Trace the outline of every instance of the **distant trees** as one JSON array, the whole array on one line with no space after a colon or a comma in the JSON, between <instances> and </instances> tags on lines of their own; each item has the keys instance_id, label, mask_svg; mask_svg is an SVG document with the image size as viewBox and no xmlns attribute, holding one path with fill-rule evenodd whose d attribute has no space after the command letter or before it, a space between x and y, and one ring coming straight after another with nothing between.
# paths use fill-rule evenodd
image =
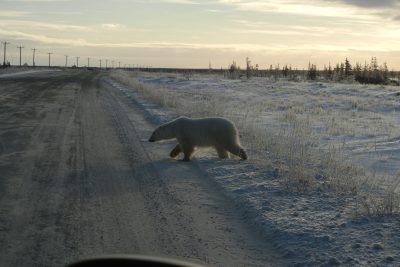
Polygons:
<instances>
[{"instance_id":1,"label":"distant trees","mask_svg":"<svg viewBox=\"0 0 400 267\"><path fill-rule=\"evenodd\" d=\"M347 58L342 62L336 63L333 67L330 63L321 70L318 69L316 64L309 62L307 70L301 70L293 69L292 66L285 65L281 68L278 63L275 67L271 64L268 69L260 70L257 63L254 67L251 61L247 56L246 61L246 69L241 70L240 66L238 66L234 60L230 65L225 73L225 76L230 79L238 79L246 77L248 79L255 76L258 77L268 77L276 81L281 78L284 78L293 81L310 80L345 81L349 82L356 81L365 84L400 84L400 72L389 71L386 62L379 66L377 58L372 56L370 64L365 63L364 65L357 62L353 65L351 64L349 59Z\"/></svg>"},{"instance_id":2,"label":"distant trees","mask_svg":"<svg viewBox=\"0 0 400 267\"><path fill-rule=\"evenodd\" d=\"M255 63L255 66L253 66L249 57L246 57L246 69L242 71L240 67L240 66L237 65L236 61L234 61L228 66L228 70L226 74L224 74L227 78L232 79L239 79L245 76L248 80L249 79L254 76L261 76L261 73L259 73L259 65Z\"/></svg>"},{"instance_id":3,"label":"distant trees","mask_svg":"<svg viewBox=\"0 0 400 267\"><path fill-rule=\"evenodd\" d=\"M251 62L249 58L247 56L246 58L246 78L249 79L251 78L253 70L253 65L252 67Z\"/></svg>"},{"instance_id":4,"label":"distant trees","mask_svg":"<svg viewBox=\"0 0 400 267\"><path fill-rule=\"evenodd\" d=\"M352 67L348 59L346 57L344 65L344 73L345 77L348 77L352 75Z\"/></svg>"},{"instance_id":5,"label":"distant trees","mask_svg":"<svg viewBox=\"0 0 400 267\"><path fill-rule=\"evenodd\" d=\"M313 64L311 64L310 61L308 65L307 78L309 80L316 80L317 78L318 73L317 68L317 66Z\"/></svg>"},{"instance_id":6,"label":"distant trees","mask_svg":"<svg viewBox=\"0 0 400 267\"><path fill-rule=\"evenodd\" d=\"M232 79L236 79L240 78L240 67L238 66L237 65L235 61L233 61L229 66L227 76L227 78Z\"/></svg>"},{"instance_id":7,"label":"distant trees","mask_svg":"<svg viewBox=\"0 0 400 267\"><path fill-rule=\"evenodd\" d=\"M372 57L371 62L370 64L365 63L363 68L361 68L361 65L357 63L355 69L355 80L361 83L366 84L387 84L389 81L389 73L388 68L386 63L383 63L383 65L379 66L376 57Z\"/></svg>"},{"instance_id":8,"label":"distant trees","mask_svg":"<svg viewBox=\"0 0 400 267\"><path fill-rule=\"evenodd\" d=\"M282 76L285 78L291 77L290 76L292 72L292 70L291 65L289 68L286 64L284 68L283 66L282 72Z\"/></svg>"},{"instance_id":9,"label":"distant trees","mask_svg":"<svg viewBox=\"0 0 400 267\"><path fill-rule=\"evenodd\" d=\"M337 62L336 66L332 69L330 62L328 67L324 66L324 68L322 72L322 76L327 80L338 81L356 81L365 84L387 84L389 81L390 72L389 71L386 63L383 63L383 65L379 66L376 57L372 57L370 64L365 63L363 68L360 63L356 63L354 67L351 64L347 57L344 62L338 63ZM317 69L316 65L309 63L307 74L307 80L316 80L319 73Z\"/></svg>"}]
</instances>

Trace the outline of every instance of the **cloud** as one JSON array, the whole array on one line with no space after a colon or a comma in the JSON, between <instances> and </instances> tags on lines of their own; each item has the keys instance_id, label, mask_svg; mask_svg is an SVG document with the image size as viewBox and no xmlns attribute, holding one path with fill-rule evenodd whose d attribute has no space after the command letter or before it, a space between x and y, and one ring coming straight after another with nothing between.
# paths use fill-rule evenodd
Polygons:
<instances>
[{"instance_id":1,"label":"cloud","mask_svg":"<svg viewBox=\"0 0 400 267\"><path fill-rule=\"evenodd\" d=\"M274 13L278 13L292 15L299 15L311 17L329 17L341 19L348 19L355 22L358 21L368 21L379 22L388 18L397 17L398 10L400 10L400 0L299 0L297 1L289 0L217 0L220 5L228 5L238 10L257 12ZM396 22L399 20L391 20Z\"/></svg>"},{"instance_id":2,"label":"cloud","mask_svg":"<svg viewBox=\"0 0 400 267\"><path fill-rule=\"evenodd\" d=\"M342 3L348 6L353 6L365 11L370 12L370 14L376 17L382 19L386 19L388 18L395 22L400 21L395 18L398 17L398 10L400 10L400 0L325 0L331 2L337 2Z\"/></svg>"},{"instance_id":3,"label":"cloud","mask_svg":"<svg viewBox=\"0 0 400 267\"><path fill-rule=\"evenodd\" d=\"M111 48L133 48L156 49L186 49L197 50L204 49L209 50L232 51L242 51L267 53L283 51L287 52L300 51L314 51L337 52L345 52L353 50L360 51L390 52L395 50L398 46L399 43L387 42L379 43L372 46L368 43L362 45L358 44L350 45L337 45L315 44L305 43L294 47L289 44L264 44L236 43L200 43L178 42L142 42L120 43L99 43L91 42L81 38L71 39L61 38L57 38L44 35L26 33L19 31L12 31L0 29L0 36L4 36L17 40L27 40L43 44L60 45L74 47L88 47Z\"/></svg>"},{"instance_id":4,"label":"cloud","mask_svg":"<svg viewBox=\"0 0 400 267\"><path fill-rule=\"evenodd\" d=\"M17 40L27 40L41 43L52 44L66 45L75 46L87 46L88 44L85 40L81 39L67 39L50 37L45 35L27 33L19 31L11 30L4 30L0 28L0 36L6 36L9 38L13 38Z\"/></svg>"},{"instance_id":5,"label":"cloud","mask_svg":"<svg viewBox=\"0 0 400 267\"><path fill-rule=\"evenodd\" d=\"M245 50L259 50L263 46L247 44L203 44L195 43L173 42L154 42L120 43L97 43L88 41L84 39L75 39L57 38L51 37L44 35L27 33L20 31L4 30L0 28L0 36L5 36L19 40L27 40L47 44L54 44L72 46L87 47L91 47L126 48L155 48L194 49L222 49Z\"/></svg>"},{"instance_id":6,"label":"cloud","mask_svg":"<svg viewBox=\"0 0 400 267\"><path fill-rule=\"evenodd\" d=\"M261 21L239 20L233 20L233 22L239 24L240 28L236 28L232 31L236 33L253 34L253 33L260 34L272 35L293 36L305 36L303 35L312 36L324 36L330 34L336 34L337 32L336 30L331 28L319 26L310 26L290 25L292 26L284 25L280 25L272 24L268 22Z\"/></svg>"},{"instance_id":7,"label":"cloud","mask_svg":"<svg viewBox=\"0 0 400 267\"><path fill-rule=\"evenodd\" d=\"M76 25L65 24L61 24L49 23L33 21L25 20L0 20L0 26L4 27L17 29L24 28L22 29L32 28L36 30L40 29L61 30L73 31L88 32L93 32L94 30L92 27Z\"/></svg>"},{"instance_id":8,"label":"cloud","mask_svg":"<svg viewBox=\"0 0 400 267\"><path fill-rule=\"evenodd\" d=\"M148 3L146 4L153 3L167 3L176 4L191 5L195 5L202 4L202 2L201 1L189 0L139 0L139 2L144 3Z\"/></svg>"},{"instance_id":9,"label":"cloud","mask_svg":"<svg viewBox=\"0 0 400 267\"><path fill-rule=\"evenodd\" d=\"M101 27L108 30L113 30L127 28L123 25L121 24L109 23L105 23L107 24L102 24Z\"/></svg>"},{"instance_id":10,"label":"cloud","mask_svg":"<svg viewBox=\"0 0 400 267\"><path fill-rule=\"evenodd\" d=\"M287 0L276 1L272 0L219 0L220 4L230 5L234 7L239 10L252 11L256 12L279 13L293 14L309 16L328 17L354 18L355 16L369 18L365 16L360 14L357 14L355 8L348 8L350 7L335 4L327 5L325 1L311 1L301 0L297 1Z\"/></svg>"},{"instance_id":11,"label":"cloud","mask_svg":"<svg viewBox=\"0 0 400 267\"><path fill-rule=\"evenodd\" d=\"M0 17L21 17L26 16L32 13L28 12L22 11L4 10L1 10L0 13Z\"/></svg>"},{"instance_id":12,"label":"cloud","mask_svg":"<svg viewBox=\"0 0 400 267\"><path fill-rule=\"evenodd\" d=\"M350 5L367 8L381 8L394 7L397 5L399 5L400 1L398 0L328 0L326 1L333 2L340 2L345 4Z\"/></svg>"},{"instance_id":13,"label":"cloud","mask_svg":"<svg viewBox=\"0 0 400 267\"><path fill-rule=\"evenodd\" d=\"M164 0L164 1L169 3L184 4L198 4L200 3L195 1L189 0Z\"/></svg>"}]
</instances>

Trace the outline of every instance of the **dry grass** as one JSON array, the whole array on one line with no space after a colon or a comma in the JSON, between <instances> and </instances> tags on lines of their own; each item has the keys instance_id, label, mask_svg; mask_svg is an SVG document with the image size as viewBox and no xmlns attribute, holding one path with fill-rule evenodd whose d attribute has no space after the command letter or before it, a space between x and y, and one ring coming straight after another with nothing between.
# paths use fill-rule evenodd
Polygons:
<instances>
[{"instance_id":1,"label":"dry grass","mask_svg":"<svg viewBox=\"0 0 400 267\"><path fill-rule=\"evenodd\" d=\"M371 191L373 187L365 178L367 174L355 164L346 160L343 155L342 150L346 145L344 141L341 145L334 144L321 148L318 143L321 137L334 137L362 135L377 138L386 135L392 136L398 133L397 129L383 117L365 112L356 112L360 108L368 106L367 100L360 100L356 98L347 98L340 96L333 96L327 92L321 92L313 96L311 101L297 95L289 98L285 101L272 101L268 102L264 99L254 98L244 101L238 100L233 94L218 94L204 90L176 90L170 87L156 86L141 82L134 78L135 74L117 71L110 74L113 78L137 90L150 101L172 110L177 114L191 117L222 116L230 119L235 122L241 133L242 141L258 164L266 166L273 166L277 169L285 188L290 191L302 192L311 191L317 188L328 188L340 193L359 195L363 187L362 192ZM358 197L359 202L358 208L368 215L375 214L390 213L398 210L398 200L397 193L385 190L384 197L380 194L371 194L366 197ZM260 115L272 111L279 111L274 119L277 123L272 127L266 125ZM349 109L339 110L328 108L322 108L320 103L330 103L329 101L344 104ZM371 127L362 131L362 127L355 127L362 120L371 121ZM278 88L272 88L269 93L292 94L291 90L280 92ZM319 134L313 129L313 125L321 125ZM313 103L306 107L305 103Z\"/></svg>"},{"instance_id":2,"label":"dry grass","mask_svg":"<svg viewBox=\"0 0 400 267\"><path fill-rule=\"evenodd\" d=\"M376 177L376 173L367 179L369 182L360 192L357 199L358 199L357 204L358 206L356 215L378 216L378 217L382 216L395 214L400 212L400 197L399 193L400 187L400 176L398 176L396 181L384 182L382 182L387 184L383 187L381 186L382 180L388 180L383 177ZM378 185L377 181L381 181Z\"/></svg>"}]
</instances>

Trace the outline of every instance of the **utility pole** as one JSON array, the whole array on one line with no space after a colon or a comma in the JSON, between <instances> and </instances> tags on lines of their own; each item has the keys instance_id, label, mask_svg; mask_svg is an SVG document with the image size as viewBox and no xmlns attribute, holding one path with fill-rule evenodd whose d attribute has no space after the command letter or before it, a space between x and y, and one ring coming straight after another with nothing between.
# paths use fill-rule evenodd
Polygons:
<instances>
[{"instance_id":1,"label":"utility pole","mask_svg":"<svg viewBox=\"0 0 400 267\"><path fill-rule=\"evenodd\" d=\"M22 67L21 60L21 52L22 48L25 48L21 46L20 46L16 48L20 48L19 49L20 54L19 52L20 55L20 67Z\"/></svg>"},{"instance_id":2,"label":"utility pole","mask_svg":"<svg viewBox=\"0 0 400 267\"><path fill-rule=\"evenodd\" d=\"M99 62L100 70L102 66L101 62L102 64L102 60L100 58Z\"/></svg>"},{"instance_id":3,"label":"utility pole","mask_svg":"<svg viewBox=\"0 0 400 267\"><path fill-rule=\"evenodd\" d=\"M79 67L79 58L81 57L77 56L76 59L77 59L76 66L78 69Z\"/></svg>"},{"instance_id":4,"label":"utility pole","mask_svg":"<svg viewBox=\"0 0 400 267\"><path fill-rule=\"evenodd\" d=\"M120 61L118 62L119 66L118 68L120 68L120 64L121 62Z\"/></svg>"},{"instance_id":5,"label":"utility pole","mask_svg":"<svg viewBox=\"0 0 400 267\"><path fill-rule=\"evenodd\" d=\"M106 60L106 70L108 67L108 60Z\"/></svg>"},{"instance_id":6,"label":"utility pole","mask_svg":"<svg viewBox=\"0 0 400 267\"><path fill-rule=\"evenodd\" d=\"M35 51L38 49L34 48L32 49L33 51L33 59L32 66L35 67Z\"/></svg>"},{"instance_id":7,"label":"utility pole","mask_svg":"<svg viewBox=\"0 0 400 267\"><path fill-rule=\"evenodd\" d=\"M87 66L89 69L90 65L90 57L88 57L87 60Z\"/></svg>"},{"instance_id":8,"label":"utility pole","mask_svg":"<svg viewBox=\"0 0 400 267\"><path fill-rule=\"evenodd\" d=\"M64 55L66 60L65 63L65 67L69 66L68 65L68 55Z\"/></svg>"},{"instance_id":9,"label":"utility pole","mask_svg":"<svg viewBox=\"0 0 400 267\"><path fill-rule=\"evenodd\" d=\"M51 66L51 54L54 54L50 52L46 53L49 55L49 69Z\"/></svg>"},{"instance_id":10,"label":"utility pole","mask_svg":"<svg viewBox=\"0 0 400 267\"><path fill-rule=\"evenodd\" d=\"M3 67L7 66L6 65L6 48L7 44L11 44L10 43L5 41L1 43L4 44L4 54Z\"/></svg>"}]
</instances>

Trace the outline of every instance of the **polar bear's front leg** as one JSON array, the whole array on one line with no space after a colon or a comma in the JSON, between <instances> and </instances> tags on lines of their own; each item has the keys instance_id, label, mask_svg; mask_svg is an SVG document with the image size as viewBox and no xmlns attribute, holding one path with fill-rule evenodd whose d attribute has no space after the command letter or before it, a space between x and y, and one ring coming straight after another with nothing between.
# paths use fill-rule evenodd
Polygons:
<instances>
[{"instance_id":1,"label":"polar bear's front leg","mask_svg":"<svg viewBox=\"0 0 400 267\"><path fill-rule=\"evenodd\" d=\"M177 144L174 149L170 152L170 157L173 158L174 158L179 155L182 151L181 146L178 144Z\"/></svg>"},{"instance_id":2,"label":"polar bear's front leg","mask_svg":"<svg viewBox=\"0 0 400 267\"><path fill-rule=\"evenodd\" d=\"M246 160L248 159L246 151L241 147L235 144L232 144L227 150L231 153L238 156L244 160Z\"/></svg>"},{"instance_id":3,"label":"polar bear's front leg","mask_svg":"<svg viewBox=\"0 0 400 267\"><path fill-rule=\"evenodd\" d=\"M190 161L192 155L194 151L194 147L192 146L184 146L186 147L182 147L182 148L184 155L183 161Z\"/></svg>"}]
</instances>

